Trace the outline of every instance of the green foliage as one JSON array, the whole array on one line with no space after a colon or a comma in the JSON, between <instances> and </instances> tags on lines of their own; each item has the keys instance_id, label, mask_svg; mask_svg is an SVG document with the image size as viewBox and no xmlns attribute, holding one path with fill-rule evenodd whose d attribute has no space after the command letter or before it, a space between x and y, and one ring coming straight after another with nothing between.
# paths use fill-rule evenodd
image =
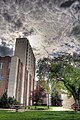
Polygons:
<instances>
[{"instance_id":1,"label":"green foliage","mask_svg":"<svg viewBox=\"0 0 80 120\"><path fill-rule=\"evenodd\" d=\"M48 79L50 83L53 88L53 91L50 92L54 92L55 93L56 91L63 92L67 90L67 93L69 93L69 96L73 96L74 99L77 105L80 106L80 76L79 59L75 58L73 54L73 57L71 54L65 53L61 53L61 55L53 59L45 58L39 60L38 63L38 67L37 74L39 78L39 79L44 80L45 80L46 76L47 78ZM48 89L49 86L46 84L44 85L40 80L40 83L44 88L46 91L49 91L49 87Z\"/></svg>"},{"instance_id":2,"label":"green foliage","mask_svg":"<svg viewBox=\"0 0 80 120\"><path fill-rule=\"evenodd\" d=\"M76 88L77 90L80 86L80 68L72 66L73 65L67 65L64 69L64 70L62 74L65 80L71 84L73 84Z\"/></svg>"},{"instance_id":3,"label":"green foliage","mask_svg":"<svg viewBox=\"0 0 80 120\"><path fill-rule=\"evenodd\" d=\"M7 107L9 106L7 106L8 104L7 98L7 94L6 91L0 99L0 107L4 107L2 108Z\"/></svg>"},{"instance_id":4,"label":"green foliage","mask_svg":"<svg viewBox=\"0 0 80 120\"><path fill-rule=\"evenodd\" d=\"M39 79L45 79L46 76L47 78L49 71L49 67L51 60L48 58L42 58L44 59L39 59L37 63L37 71L36 72Z\"/></svg>"},{"instance_id":5,"label":"green foliage","mask_svg":"<svg viewBox=\"0 0 80 120\"><path fill-rule=\"evenodd\" d=\"M16 104L16 99L15 99L11 97L8 98L7 96L7 92L6 91L0 99L0 108L8 108L13 105Z\"/></svg>"},{"instance_id":6,"label":"green foliage","mask_svg":"<svg viewBox=\"0 0 80 120\"><path fill-rule=\"evenodd\" d=\"M60 85L62 89L63 89L62 85L63 87L63 83L65 87L63 88L65 88L69 91L67 92L71 94L69 95L72 95L76 103L77 100L78 104L80 103L80 68L79 67L75 67L70 64L66 63L65 64L63 60L62 64L61 62L59 63L60 62L56 63L52 63L51 65L49 77L52 82L53 80L54 87L55 85L57 89L58 88L57 85L58 83ZM61 85L60 83L61 81Z\"/></svg>"},{"instance_id":7,"label":"green foliage","mask_svg":"<svg viewBox=\"0 0 80 120\"><path fill-rule=\"evenodd\" d=\"M13 97L8 97L7 99L9 107L10 106L15 105L17 102L15 98Z\"/></svg>"},{"instance_id":8,"label":"green foliage","mask_svg":"<svg viewBox=\"0 0 80 120\"><path fill-rule=\"evenodd\" d=\"M56 91L56 93L55 91L53 95L52 93L51 102L54 107L55 106L62 106L62 102L61 95L60 93Z\"/></svg>"},{"instance_id":9,"label":"green foliage","mask_svg":"<svg viewBox=\"0 0 80 120\"><path fill-rule=\"evenodd\" d=\"M50 93L50 89L48 83L47 82L49 81L42 80L38 80L38 85L39 85L44 89L46 93Z\"/></svg>"}]
</instances>

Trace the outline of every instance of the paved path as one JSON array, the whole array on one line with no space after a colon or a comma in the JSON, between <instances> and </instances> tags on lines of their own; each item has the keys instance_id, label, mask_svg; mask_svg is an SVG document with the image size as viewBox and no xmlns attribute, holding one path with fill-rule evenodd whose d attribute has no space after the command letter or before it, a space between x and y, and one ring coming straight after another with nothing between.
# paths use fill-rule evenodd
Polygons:
<instances>
[{"instance_id":1,"label":"paved path","mask_svg":"<svg viewBox=\"0 0 80 120\"><path fill-rule=\"evenodd\" d=\"M52 111L71 111L73 110L69 109L61 107L53 107Z\"/></svg>"},{"instance_id":2,"label":"paved path","mask_svg":"<svg viewBox=\"0 0 80 120\"><path fill-rule=\"evenodd\" d=\"M62 107L53 107L51 110L51 111L73 111L72 109L67 109ZM0 109L0 110L8 110L13 112L17 111L15 109ZM19 109L19 112L29 111L28 109ZM31 111L31 110L30 111Z\"/></svg>"}]
</instances>

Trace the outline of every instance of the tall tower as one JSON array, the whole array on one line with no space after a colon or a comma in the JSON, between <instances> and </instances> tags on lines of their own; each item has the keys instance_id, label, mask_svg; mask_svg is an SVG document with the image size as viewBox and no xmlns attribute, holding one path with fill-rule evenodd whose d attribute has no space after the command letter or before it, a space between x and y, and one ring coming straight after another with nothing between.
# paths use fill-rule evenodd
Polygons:
<instances>
[{"instance_id":1,"label":"tall tower","mask_svg":"<svg viewBox=\"0 0 80 120\"><path fill-rule=\"evenodd\" d=\"M17 38L16 41L15 52L14 57L12 57L11 61L11 65L9 77L8 90L7 95L8 93L8 96L16 98L17 101L23 104L29 106L27 105L32 105L32 100L30 99L31 97L31 92L33 91L34 87L35 71L35 58L31 47L27 38Z\"/></svg>"},{"instance_id":2,"label":"tall tower","mask_svg":"<svg viewBox=\"0 0 80 120\"><path fill-rule=\"evenodd\" d=\"M26 64L27 60L26 62L27 58L27 54L28 44L29 43L27 39L25 38L17 38L16 40L15 53L14 55L20 58L21 61L25 66Z\"/></svg>"},{"instance_id":3,"label":"tall tower","mask_svg":"<svg viewBox=\"0 0 80 120\"><path fill-rule=\"evenodd\" d=\"M23 77L22 82L22 90L21 97L22 95L21 99L22 97L21 103L25 104L26 105L31 105L32 103L32 101L30 99L31 92L33 91L34 87L34 81L35 77L34 79L35 75L35 58L31 47L27 38L17 38L16 40L15 55L15 56L19 57L19 58L23 64L23 75L22 79Z\"/></svg>"}]
</instances>

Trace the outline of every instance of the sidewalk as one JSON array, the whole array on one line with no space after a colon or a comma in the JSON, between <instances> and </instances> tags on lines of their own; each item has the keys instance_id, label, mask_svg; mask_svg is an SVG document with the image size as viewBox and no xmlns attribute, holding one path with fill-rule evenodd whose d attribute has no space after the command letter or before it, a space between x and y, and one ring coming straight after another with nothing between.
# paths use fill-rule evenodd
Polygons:
<instances>
[{"instance_id":1,"label":"sidewalk","mask_svg":"<svg viewBox=\"0 0 80 120\"><path fill-rule=\"evenodd\" d=\"M53 107L52 111L74 111L71 109L69 109L61 107Z\"/></svg>"}]
</instances>

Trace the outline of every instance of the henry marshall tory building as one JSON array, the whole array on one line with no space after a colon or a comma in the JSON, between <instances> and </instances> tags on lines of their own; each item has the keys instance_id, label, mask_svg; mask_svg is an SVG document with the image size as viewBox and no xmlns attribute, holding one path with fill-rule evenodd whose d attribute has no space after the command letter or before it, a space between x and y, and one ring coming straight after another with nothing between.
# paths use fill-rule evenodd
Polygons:
<instances>
[{"instance_id":1,"label":"henry marshall tory building","mask_svg":"<svg viewBox=\"0 0 80 120\"><path fill-rule=\"evenodd\" d=\"M30 99L31 94L34 89L35 73L35 57L33 51L29 42L27 38L17 38L16 41L15 52L13 57L8 56L2 57L0 57L0 98L7 90L7 93L8 97L12 97L16 98L16 100L20 103L24 105L31 105L33 104L31 98Z\"/></svg>"}]
</instances>

